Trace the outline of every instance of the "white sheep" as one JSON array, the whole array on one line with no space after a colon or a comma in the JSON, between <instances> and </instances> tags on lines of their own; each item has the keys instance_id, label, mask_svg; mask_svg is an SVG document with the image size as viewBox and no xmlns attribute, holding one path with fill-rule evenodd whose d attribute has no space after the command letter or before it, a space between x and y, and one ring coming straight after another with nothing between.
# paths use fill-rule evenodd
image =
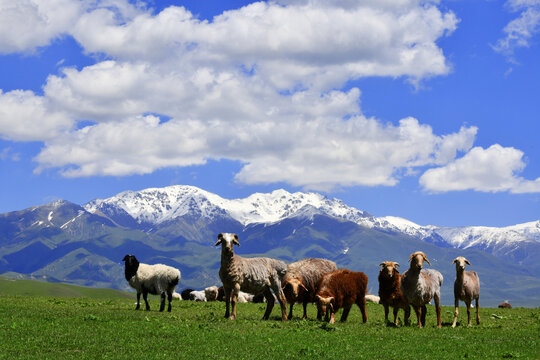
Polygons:
<instances>
[{"instance_id":1,"label":"white sheep","mask_svg":"<svg viewBox=\"0 0 540 360\"><path fill-rule=\"evenodd\" d=\"M189 300L193 301L206 302L207 302L207 298L204 290L196 291L198 290L194 290L190 292L189 296Z\"/></svg>"},{"instance_id":2,"label":"white sheep","mask_svg":"<svg viewBox=\"0 0 540 360\"><path fill-rule=\"evenodd\" d=\"M218 297L219 291L218 287L216 286L211 286L204 289L205 296L207 301L216 301Z\"/></svg>"},{"instance_id":3,"label":"white sheep","mask_svg":"<svg viewBox=\"0 0 540 360\"><path fill-rule=\"evenodd\" d=\"M140 309L140 296L142 292L146 306L146 310L151 310L147 298L148 293L161 296L160 312L164 310L166 293L168 300L168 312L170 312L172 299L175 287L180 281L181 275L178 269L166 265L160 264L150 265L139 262L134 255L127 255L122 259L125 263L125 277L131 287L137 291L137 303L136 310Z\"/></svg>"},{"instance_id":4,"label":"white sheep","mask_svg":"<svg viewBox=\"0 0 540 360\"><path fill-rule=\"evenodd\" d=\"M233 245L240 246L237 235L230 233L220 233L215 246L222 245L221 260L221 266L219 272L220 277L224 287L226 307L225 318L236 319L236 305L240 290L253 294L257 294L262 292L267 300L267 307L262 320L268 320L275 301L271 289L276 294L279 300L282 312L282 320L287 321L286 306L286 301L282 290L281 281L286 272L287 266L285 262L279 260L268 258L245 258L234 254ZM229 306L232 301L232 312L229 311Z\"/></svg>"},{"instance_id":5,"label":"white sheep","mask_svg":"<svg viewBox=\"0 0 540 360\"><path fill-rule=\"evenodd\" d=\"M474 271L465 271L465 264L471 265L469 261L464 257L460 256L453 260L453 264L456 263L456 279L454 283L455 312L452 327L455 327L457 322L459 301L460 300L464 301L467 308L468 322L468 326L471 326L471 321L470 310L472 301L474 298L476 305L476 320L477 324L480 324L479 309L479 304L480 284L478 274Z\"/></svg>"},{"instance_id":6,"label":"white sheep","mask_svg":"<svg viewBox=\"0 0 540 360\"><path fill-rule=\"evenodd\" d=\"M401 291L407 303L411 305L415 311L419 328L425 326L425 319L427 310L426 307L433 297L435 303L437 316L437 327L441 328L440 299L440 290L443 281L443 277L441 273L432 269L422 269L424 260L431 265L425 254L421 250L409 255L410 268L403 273L401 280Z\"/></svg>"}]
</instances>

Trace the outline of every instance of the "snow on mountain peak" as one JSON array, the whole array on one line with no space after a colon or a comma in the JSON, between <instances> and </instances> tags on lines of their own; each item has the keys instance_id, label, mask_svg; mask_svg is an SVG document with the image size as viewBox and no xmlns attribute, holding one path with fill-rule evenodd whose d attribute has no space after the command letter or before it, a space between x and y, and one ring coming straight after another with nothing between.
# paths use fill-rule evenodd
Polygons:
<instances>
[{"instance_id":1,"label":"snow on mountain peak","mask_svg":"<svg viewBox=\"0 0 540 360\"><path fill-rule=\"evenodd\" d=\"M355 221L362 217L366 216L363 212L347 206L340 200L327 198L322 195L314 193L290 193L282 189L276 190L267 194L255 193L243 199L226 199L193 186L176 185L163 188L151 188L139 191L126 191L110 198L93 200L84 206L86 210L92 212L101 211L107 213L104 209L120 209L124 211L140 223L158 224L188 214L212 218L219 215L227 215L245 225L253 223L269 223L279 221L294 214L307 204L329 215Z\"/></svg>"}]
</instances>

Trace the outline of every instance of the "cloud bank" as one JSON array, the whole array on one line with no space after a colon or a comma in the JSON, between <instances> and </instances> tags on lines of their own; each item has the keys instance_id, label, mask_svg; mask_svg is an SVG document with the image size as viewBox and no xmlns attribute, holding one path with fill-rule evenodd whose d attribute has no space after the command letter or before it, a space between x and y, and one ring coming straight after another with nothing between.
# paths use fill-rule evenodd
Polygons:
<instances>
[{"instance_id":1,"label":"cloud bank","mask_svg":"<svg viewBox=\"0 0 540 360\"><path fill-rule=\"evenodd\" d=\"M473 148L477 128L464 126L452 134L435 134L430 126L414 118L405 118L394 124L365 116L360 107L361 89L346 87L349 81L369 76L402 78L414 84L431 77L446 75L451 69L437 41L455 31L458 20L452 12L440 10L436 1L405 0L397 1L297 1L257 2L236 10L227 11L210 21L198 19L185 8L172 6L158 13L121 1L24 0L14 5L0 5L0 20L27 16L27 23L14 22L0 43L0 53L29 53L63 36L72 36L86 52L104 60L80 69L64 68L59 75L50 75L43 87L43 96L20 90L0 93L0 136L11 141L41 141L45 145L36 158L37 172L53 168L68 177L103 175L114 176L146 174L165 167L200 165L211 159L227 159L241 162L244 166L235 176L236 181L248 184L284 182L309 189L328 190L344 186L393 186L404 176L435 166L422 177L422 184L427 190L441 191L455 190L450 186L434 188L430 179L459 161L455 158ZM69 10L57 17L54 6L62 6ZM29 36L17 38L16 31L25 31ZM509 162L506 171L516 171L515 164ZM480 191L494 191L490 188L475 187Z\"/></svg>"}]
</instances>

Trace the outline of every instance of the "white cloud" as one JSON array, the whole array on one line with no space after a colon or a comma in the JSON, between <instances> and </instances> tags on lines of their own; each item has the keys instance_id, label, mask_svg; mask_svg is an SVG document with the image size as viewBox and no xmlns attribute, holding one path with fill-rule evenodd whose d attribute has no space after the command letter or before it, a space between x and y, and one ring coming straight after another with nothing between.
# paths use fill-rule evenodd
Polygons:
<instances>
[{"instance_id":1,"label":"white cloud","mask_svg":"<svg viewBox=\"0 0 540 360\"><path fill-rule=\"evenodd\" d=\"M17 90L5 93L0 89L0 138L17 141L41 141L48 140L59 135L73 127L74 122L67 114L52 109L48 100L44 97L36 96L33 92Z\"/></svg>"},{"instance_id":2,"label":"white cloud","mask_svg":"<svg viewBox=\"0 0 540 360\"><path fill-rule=\"evenodd\" d=\"M522 47L529 47L531 39L537 35L540 31L540 0L510 0L505 4L514 12L520 12L520 16L507 24L504 29L505 37L499 39L493 47L494 50L507 56L513 62L515 62L514 57L515 50Z\"/></svg>"},{"instance_id":3,"label":"white cloud","mask_svg":"<svg viewBox=\"0 0 540 360\"><path fill-rule=\"evenodd\" d=\"M473 148L464 156L442 167L427 170L420 178L420 183L427 191L440 192L471 190L486 192L495 192L508 191L512 193L531 193L540 192L540 178L533 181L524 179L518 175L526 167L523 158L523 152L511 147L503 147L497 144L485 149L478 147Z\"/></svg>"}]
</instances>

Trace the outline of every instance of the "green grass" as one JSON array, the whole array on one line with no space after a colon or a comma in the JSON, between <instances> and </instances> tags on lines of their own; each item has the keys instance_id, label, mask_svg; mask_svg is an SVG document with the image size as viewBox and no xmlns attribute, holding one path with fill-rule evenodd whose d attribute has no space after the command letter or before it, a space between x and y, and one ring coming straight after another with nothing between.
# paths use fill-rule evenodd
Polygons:
<instances>
[{"instance_id":1,"label":"green grass","mask_svg":"<svg viewBox=\"0 0 540 360\"><path fill-rule=\"evenodd\" d=\"M347 322L330 325L315 320L315 306L308 306L308 320L304 321L295 318L287 323L279 320L279 306L275 307L270 320L262 321L265 304L239 304L237 311L238 318L235 322L224 318L225 303L198 303L186 301L174 301L171 313L158 313L159 302L157 298L151 298L152 311L134 311L135 294L131 294L131 300L103 296L74 298L43 296L0 295L0 359L129 359L169 358L226 359L456 359L467 358L502 359L507 358L540 359L540 309L523 308L505 309L481 308L481 325L468 328L462 324L466 321L466 310L462 306L457 329L450 328L454 309L443 306L443 329L436 329L433 307L428 308L427 328L410 327L389 327L384 324L383 308L379 305L368 303L368 323L362 324L359 308L353 308ZM296 314L301 314L301 308L295 306Z\"/></svg>"}]
</instances>

